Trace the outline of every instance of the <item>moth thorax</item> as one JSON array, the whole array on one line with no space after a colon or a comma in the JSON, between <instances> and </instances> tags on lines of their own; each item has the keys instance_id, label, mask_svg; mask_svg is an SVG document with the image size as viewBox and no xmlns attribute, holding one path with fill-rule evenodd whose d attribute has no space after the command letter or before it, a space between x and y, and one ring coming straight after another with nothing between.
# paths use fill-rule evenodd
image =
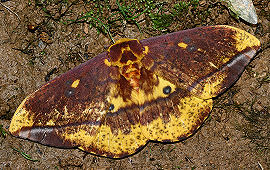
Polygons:
<instances>
[{"instance_id":1,"label":"moth thorax","mask_svg":"<svg viewBox=\"0 0 270 170\"><path fill-rule=\"evenodd\" d=\"M139 87L139 82L141 74L140 71L141 66L137 63L133 63L133 64L122 66L124 67L120 68L120 74L124 76L126 80L130 83L130 86L135 87Z\"/></svg>"}]
</instances>

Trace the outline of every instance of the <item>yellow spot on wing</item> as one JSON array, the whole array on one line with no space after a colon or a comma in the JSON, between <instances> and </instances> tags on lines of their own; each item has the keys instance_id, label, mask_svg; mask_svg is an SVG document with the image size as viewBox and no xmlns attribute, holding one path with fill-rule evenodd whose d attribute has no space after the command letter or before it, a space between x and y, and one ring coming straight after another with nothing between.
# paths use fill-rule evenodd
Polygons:
<instances>
[{"instance_id":1,"label":"yellow spot on wing","mask_svg":"<svg viewBox=\"0 0 270 170\"><path fill-rule=\"evenodd\" d=\"M218 67L214 64L211 62L209 62L210 66L214 67L214 68L218 69Z\"/></svg>"},{"instance_id":2,"label":"yellow spot on wing","mask_svg":"<svg viewBox=\"0 0 270 170\"><path fill-rule=\"evenodd\" d=\"M182 42L178 43L178 46L182 48L185 48L189 45L185 44L187 43Z\"/></svg>"},{"instance_id":3,"label":"yellow spot on wing","mask_svg":"<svg viewBox=\"0 0 270 170\"><path fill-rule=\"evenodd\" d=\"M224 63L228 63L226 62L230 61L230 58L223 58L222 62Z\"/></svg>"},{"instance_id":4,"label":"yellow spot on wing","mask_svg":"<svg viewBox=\"0 0 270 170\"><path fill-rule=\"evenodd\" d=\"M50 120L45 124L48 126L54 126L55 124L54 120Z\"/></svg>"},{"instance_id":5,"label":"yellow spot on wing","mask_svg":"<svg viewBox=\"0 0 270 170\"><path fill-rule=\"evenodd\" d=\"M77 88L77 87L79 84L80 80L78 79L74 81L71 86L73 88Z\"/></svg>"},{"instance_id":6,"label":"yellow spot on wing","mask_svg":"<svg viewBox=\"0 0 270 170\"><path fill-rule=\"evenodd\" d=\"M111 66L111 62L107 61L109 60L107 59L104 60L105 65L109 66L110 67Z\"/></svg>"},{"instance_id":7,"label":"yellow spot on wing","mask_svg":"<svg viewBox=\"0 0 270 170\"><path fill-rule=\"evenodd\" d=\"M144 52L143 52L145 55L148 54L149 50L149 47L148 46L144 46Z\"/></svg>"},{"instance_id":8,"label":"yellow spot on wing","mask_svg":"<svg viewBox=\"0 0 270 170\"><path fill-rule=\"evenodd\" d=\"M66 104L64 107L64 115L62 116L67 117L69 115L68 110Z\"/></svg>"}]
</instances>

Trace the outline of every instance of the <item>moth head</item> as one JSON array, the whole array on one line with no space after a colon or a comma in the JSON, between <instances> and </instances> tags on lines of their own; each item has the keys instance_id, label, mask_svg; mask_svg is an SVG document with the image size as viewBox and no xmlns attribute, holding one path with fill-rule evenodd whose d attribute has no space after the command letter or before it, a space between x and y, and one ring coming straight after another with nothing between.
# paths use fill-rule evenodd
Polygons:
<instances>
[{"instance_id":1,"label":"moth head","mask_svg":"<svg viewBox=\"0 0 270 170\"><path fill-rule=\"evenodd\" d=\"M126 65L129 65L133 63L138 62L144 57L143 53L144 49L141 43L136 39L129 39L125 38L119 40L114 44L109 47L108 52L108 56L111 62L112 66L115 66L122 67Z\"/></svg>"},{"instance_id":2,"label":"moth head","mask_svg":"<svg viewBox=\"0 0 270 170\"><path fill-rule=\"evenodd\" d=\"M141 60L142 60L145 54L143 45L141 44L139 40L135 39L129 39L125 38L117 41L116 43L109 47L107 55L110 60L111 67L112 66L118 67L120 74L124 76L128 81L132 81L140 79L140 70L142 66Z\"/></svg>"}]
</instances>

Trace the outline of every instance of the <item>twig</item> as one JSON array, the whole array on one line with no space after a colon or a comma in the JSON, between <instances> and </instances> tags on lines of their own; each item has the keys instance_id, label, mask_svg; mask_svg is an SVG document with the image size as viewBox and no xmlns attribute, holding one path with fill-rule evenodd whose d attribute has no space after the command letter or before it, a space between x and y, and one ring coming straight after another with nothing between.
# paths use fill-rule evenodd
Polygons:
<instances>
[{"instance_id":1,"label":"twig","mask_svg":"<svg viewBox=\"0 0 270 170\"><path fill-rule=\"evenodd\" d=\"M21 150L20 150L16 148L12 147L13 150L16 151L22 155L25 159L35 162L40 161L38 160L32 159L32 157Z\"/></svg>"},{"instance_id":2,"label":"twig","mask_svg":"<svg viewBox=\"0 0 270 170\"><path fill-rule=\"evenodd\" d=\"M259 166L260 169L263 170L264 170L263 166L259 163L261 162L257 162Z\"/></svg>"},{"instance_id":3,"label":"twig","mask_svg":"<svg viewBox=\"0 0 270 170\"><path fill-rule=\"evenodd\" d=\"M15 15L16 15L20 23L21 21L21 20L18 14L13 11L7 6L0 2L0 6L1 5L9 11Z\"/></svg>"}]
</instances>

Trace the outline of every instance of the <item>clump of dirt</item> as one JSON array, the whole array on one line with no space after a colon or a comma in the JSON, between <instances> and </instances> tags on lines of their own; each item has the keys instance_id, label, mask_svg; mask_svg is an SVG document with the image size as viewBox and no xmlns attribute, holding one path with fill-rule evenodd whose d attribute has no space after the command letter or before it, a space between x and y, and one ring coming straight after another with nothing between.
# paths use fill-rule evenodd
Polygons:
<instances>
[{"instance_id":1,"label":"clump of dirt","mask_svg":"<svg viewBox=\"0 0 270 170\"><path fill-rule=\"evenodd\" d=\"M145 148L135 155L119 160L110 159L88 154L77 149L61 149L45 146L25 140L15 138L9 135L0 137L0 155L1 169L30 169L34 168L47 169L87 169L91 168L98 169L112 168L161 169L201 168L246 169L267 169L270 165L269 139L270 105L270 55L270 3L266 1L253 1L260 21L257 25L251 25L230 15L230 11L221 2L213 0L209 1L182 1L178 4L169 2L161 2L154 6L148 2L142 1L145 8L134 10L132 1L127 4L121 3L122 7L134 13L139 14L137 18L132 18L128 12L124 15L118 12L119 6L115 1L111 1L106 4L102 1L26 1L25 0L1 2L0 15L1 20L0 25L0 60L0 123L4 129L8 129L12 117L16 109L24 98L43 84L106 50L112 43L111 38L117 39L125 37L140 39L175 31L207 25L215 25L220 24L229 25L243 29L256 36L262 42L262 47L256 58L252 61L236 84L224 94L217 98L215 106L210 116L199 131L190 138L184 141L172 144L156 143L149 143ZM102 23L97 22L93 17L86 21L81 19L89 11L102 18ZM12 148L19 148L37 161L32 161L24 157ZM116 21L104 19L114 13ZM182 2L189 5L181 6ZM151 14L151 10L157 12ZM163 12L157 9L164 9Z\"/></svg>"}]
</instances>

